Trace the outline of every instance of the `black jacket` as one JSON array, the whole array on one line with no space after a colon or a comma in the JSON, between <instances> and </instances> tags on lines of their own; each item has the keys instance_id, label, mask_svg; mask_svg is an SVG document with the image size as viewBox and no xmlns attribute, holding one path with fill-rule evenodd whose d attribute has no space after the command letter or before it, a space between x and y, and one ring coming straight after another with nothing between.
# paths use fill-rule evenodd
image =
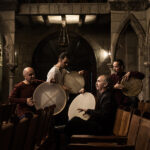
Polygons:
<instances>
[{"instance_id":1,"label":"black jacket","mask_svg":"<svg viewBox=\"0 0 150 150\"><path fill-rule=\"evenodd\" d=\"M106 91L100 95L98 97L95 110L88 109L86 113L90 115L91 116L89 120L97 122L100 126L102 126L103 129L112 130L113 128L113 126L115 118L116 108L117 108L115 102L113 98L112 92L109 90Z\"/></svg>"}]
</instances>

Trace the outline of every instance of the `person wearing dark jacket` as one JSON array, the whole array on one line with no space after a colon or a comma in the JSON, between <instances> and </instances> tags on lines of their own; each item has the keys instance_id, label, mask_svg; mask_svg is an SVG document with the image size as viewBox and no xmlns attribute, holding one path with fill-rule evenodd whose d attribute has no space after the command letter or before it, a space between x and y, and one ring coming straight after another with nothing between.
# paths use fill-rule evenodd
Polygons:
<instances>
[{"instance_id":1,"label":"person wearing dark jacket","mask_svg":"<svg viewBox=\"0 0 150 150\"><path fill-rule=\"evenodd\" d=\"M140 79L140 80L144 79L145 75L143 73L136 71L127 72L126 74L125 70L124 72L125 66L122 60L120 59L113 61L113 68L114 72L110 77L111 83L113 87L114 91L114 99L115 99L118 106L118 107L121 106L129 106L134 105L134 107L137 107L138 99L137 97L130 97L126 96L122 93L122 89L124 88L122 84L121 85L121 80L125 80L126 81L130 79L128 78L133 78Z\"/></svg>"},{"instance_id":2,"label":"person wearing dark jacket","mask_svg":"<svg viewBox=\"0 0 150 150\"><path fill-rule=\"evenodd\" d=\"M85 110L79 108L80 111L84 111L85 114L89 114L90 115L90 119L88 120L84 120L78 117L75 117L70 120L67 124L65 128L65 132L68 137L69 137L74 134L82 134L101 135L107 135L112 133L113 126L115 117L116 109L116 105L114 100L113 99L112 93L110 87L109 77L105 75L100 75L102 76L99 76L96 83L96 87L98 94L97 99L96 106L94 110L90 109Z\"/></svg>"}]
</instances>

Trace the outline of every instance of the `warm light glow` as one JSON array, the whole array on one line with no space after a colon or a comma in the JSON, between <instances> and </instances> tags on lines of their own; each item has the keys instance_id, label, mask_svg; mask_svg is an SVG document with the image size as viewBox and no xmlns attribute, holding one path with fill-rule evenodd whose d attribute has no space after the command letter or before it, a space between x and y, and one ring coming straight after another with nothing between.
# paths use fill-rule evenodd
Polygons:
<instances>
[{"instance_id":1,"label":"warm light glow","mask_svg":"<svg viewBox=\"0 0 150 150\"><path fill-rule=\"evenodd\" d=\"M101 57L104 59L105 59L111 55L111 52L107 51L108 50L101 49L100 52Z\"/></svg>"},{"instance_id":2,"label":"warm light glow","mask_svg":"<svg viewBox=\"0 0 150 150\"><path fill-rule=\"evenodd\" d=\"M62 17L60 16L48 16L49 22L53 24L61 24L62 22Z\"/></svg>"},{"instance_id":3,"label":"warm light glow","mask_svg":"<svg viewBox=\"0 0 150 150\"><path fill-rule=\"evenodd\" d=\"M79 22L79 15L65 15L67 25L68 24L78 24ZM48 16L49 22L55 24L61 24L62 22L62 17L60 16ZM85 19L85 23L90 23L95 21L96 19L96 15L86 15Z\"/></svg>"},{"instance_id":4,"label":"warm light glow","mask_svg":"<svg viewBox=\"0 0 150 150\"><path fill-rule=\"evenodd\" d=\"M79 15L66 15L66 22L69 24L74 24L79 22Z\"/></svg>"},{"instance_id":5,"label":"warm light glow","mask_svg":"<svg viewBox=\"0 0 150 150\"><path fill-rule=\"evenodd\" d=\"M86 15L85 19L85 23L90 23L95 21L96 19L96 15Z\"/></svg>"},{"instance_id":6,"label":"warm light glow","mask_svg":"<svg viewBox=\"0 0 150 150\"><path fill-rule=\"evenodd\" d=\"M38 21L42 23L44 22L44 21L42 16L38 16Z\"/></svg>"},{"instance_id":7,"label":"warm light glow","mask_svg":"<svg viewBox=\"0 0 150 150\"><path fill-rule=\"evenodd\" d=\"M44 21L42 16L32 16L33 21L41 23L44 23Z\"/></svg>"}]
</instances>

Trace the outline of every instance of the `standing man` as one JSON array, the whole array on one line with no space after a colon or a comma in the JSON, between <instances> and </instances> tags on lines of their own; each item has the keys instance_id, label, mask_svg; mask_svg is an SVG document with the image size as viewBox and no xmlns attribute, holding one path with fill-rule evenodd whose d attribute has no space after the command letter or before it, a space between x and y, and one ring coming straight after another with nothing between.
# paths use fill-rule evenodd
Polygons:
<instances>
[{"instance_id":1,"label":"standing man","mask_svg":"<svg viewBox=\"0 0 150 150\"><path fill-rule=\"evenodd\" d=\"M16 111L17 116L21 119L30 114L34 113L36 111L34 106L34 102L32 100L33 95L34 91L39 84L43 83L43 81L35 79L35 74L34 69L30 67L26 67L23 71L23 74L24 80L15 85L14 88L11 93L9 97L9 101L12 103L13 103L17 104Z\"/></svg>"},{"instance_id":2,"label":"standing man","mask_svg":"<svg viewBox=\"0 0 150 150\"><path fill-rule=\"evenodd\" d=\"M125 70L125 66L122 60L118 59L113 62L113 69L115 73L110 76L112 85L114 89L114 93L115 99L119 107L120 105L125 106L129 106L133 104L136 108L138 101L138 100L136 97L132 98L133 100L130 100L132 99L124 95L123 94L121 90L124 88L122 84L120 84L122 79L124 80L128 80L131 77L143 80L145 76L143 73L135 71L133 72L127 72L127 73L123 70ZM132 102L134 101L134 105Z\"/></svg>"},{"instance_id":3,"label":"standing man","mask_svg":"<svg viewBox=\"0 0 150 150\"><path fill-rule=\"evenodd\" d=\"M67 70L65 69L68 65L69 60L68 57L69 57L67 52L64 52L59 55L57 64L54 65L49 71L47 75L47 82L54 83L56 83L62 85L62 86L64 90L68 90L68 88L64 86L64 77L67 72Z\"/></svg>"},{"instance_id":4,"label":"standing man","mask_svg":"<svg viewBox=\"0 0 150 150\"><path fill-rule=\"evenodd\" d=\"M88 120L84 120L78 117L75 117L70 120L66 126L65 131L66 133L69 137L74 134L87 134L96 135L111 134L112 132L115 117L116 107L115 102L113 99L112 93L110 87L109 77L105 75L102 75L97 78L96 87L98 93L96 106L95 110L89 109L86 110L82 109L79 108L80 111L84 111L84 113L90 115L90 119Z\"/></svg>"}]
</instances>

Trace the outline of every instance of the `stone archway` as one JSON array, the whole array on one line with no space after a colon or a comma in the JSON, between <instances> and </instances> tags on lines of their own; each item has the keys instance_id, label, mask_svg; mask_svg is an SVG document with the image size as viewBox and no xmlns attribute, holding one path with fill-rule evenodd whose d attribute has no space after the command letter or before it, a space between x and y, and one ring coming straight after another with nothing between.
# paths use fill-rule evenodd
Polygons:
<instances>
[{"instance_id":1,"label":"stone archway","mask_svg":"<svg viewBox=\"0 0 150 150\"><path fill-rule=\"evenodd\" d=\"M90 91L94 91L95 90L96 74L96 61L94 53L92 48L86 40L76 33L74 32L70 32L69 35L70 41L68 46L66 50L70 55L70 59L69 68L67 68L71 71L76 70L76 71L84 69L85 70L87 70L88 74L87 73L88 83L88 89L89 87ZM46 77L47 73L51 67L55 64L56 64L58 55L61 53L61 49L59 49L58 45L57 45L59 33L58 34L57 32L50 35L40 42L34 52L32 61L33 67L35 70L37 78L41 79L46 80Z\"/></svg>"},{"instance_id":2,"label":"stone archway","mask_svg":"<svg viewBox=\"0 0 150 150\"><path fill-rule=\"evenodd\" d=\"M138 53L138 71L140 71L144 73L145 73L144 61L146 56L144 51L146 50L145 47L145 41L146 35L144 30L142 26L138 20L135 16L134 14L129 14L122 22L119 26L114 34L111 44L112 59L111 61L113 62L115 58L116 54L117 43L118 43L121 33L126 26L130 25L136 34L137 35L138 43L137 51ZM145 85L143 88L143 92L144 94L142 95L147 95L146 92L147 91ZM141 99L146 98L148 98L142 96ZM144 85L145 83L145 79L143 83Z\"/></svg>"},{"instance_id":3,"label":"stone archway","mask_svg":"<svg viewBox=\"0 0 150 150\"><path fill-rule=\"evenodd\" d=\"M139 45L138 50L139 54L141 53L143 49L145 49L144 43L145 41L145 33L143 29L143 28L139 22L133 14L131 14L126 18L125 18L123 22L122 22L117 30L115 37L112 40L112 45L111 43L112 47L111 46L112 54L112 63L115 58L116 49L117 43L119 39L120 34L126 25L127 26L129 24L130 24L137 35L138 37L138 43ZM144 62L142 57L145 57L140 55L139 62L139 70L142 70L143 72L143 67L142 67Z\"/></svg>"}]
</instances>

